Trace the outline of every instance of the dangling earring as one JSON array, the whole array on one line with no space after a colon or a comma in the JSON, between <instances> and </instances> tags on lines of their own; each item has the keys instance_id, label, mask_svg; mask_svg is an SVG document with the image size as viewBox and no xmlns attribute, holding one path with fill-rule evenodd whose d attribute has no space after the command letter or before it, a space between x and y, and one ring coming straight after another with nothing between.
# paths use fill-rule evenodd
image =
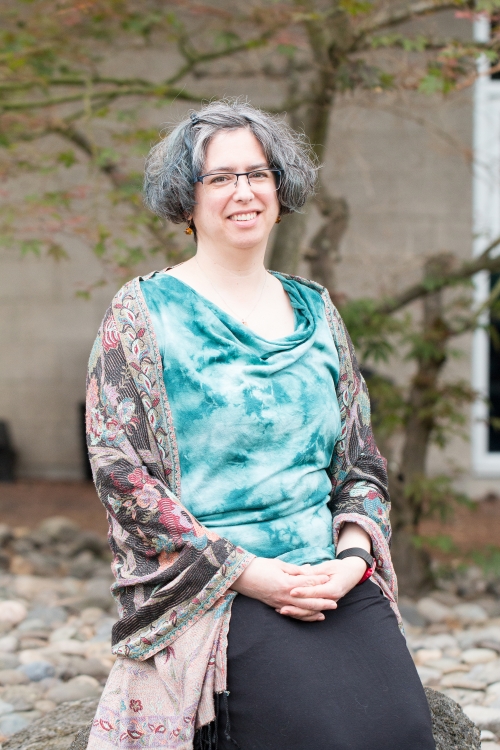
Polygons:
<instances>
[{"instance_id":1,"label":"dangling earring","mask_svg":"<svg viewBox=\"0 0 500 750\"><path fill-rule=\"evenodd\" d=\"M281 216L278 215L277 219L276 217L276 222L274 223L279 224L281 221Z\"/></svg>"},{"instance_id":2,"label":"dangling earring","mask_svg":"<svg viewBox=\"0 0 500 750\"><path fill-rule=\"evenodd\" d=\"M188 223L188 225L185 230L184 229L186 235L191 235L193 234L193 230L191 226Z\"/></svg>"}]
</instances>

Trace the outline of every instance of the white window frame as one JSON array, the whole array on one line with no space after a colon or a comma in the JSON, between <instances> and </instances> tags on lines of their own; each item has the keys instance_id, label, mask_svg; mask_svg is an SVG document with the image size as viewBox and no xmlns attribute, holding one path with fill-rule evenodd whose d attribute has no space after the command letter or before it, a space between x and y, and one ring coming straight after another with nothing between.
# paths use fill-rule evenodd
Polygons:
<instances>
[{"instance_id":1,"label":"white window frame","mask_svg":"<svg viewBox=\"0 0 500 750\"><path fill-rule=\"evenodd\" d=\"M479 75L474 87L473 180L473 256L481 254L490 242L500 235L500 80L492 80L488 73L489 63L485 57L478 61ZM482 327L474 332L472 348L472 387L480 395L473 405L471 438L473 470L478 477L493 478L500 477L500 452L489 452L488 447L489 437L488 416L490 342L488 332ZM490 288L490 276L488 272L479 272L474 279L474 302L479 306L487 298ZM479 42L487 42L490 38L490 21L485 15L474 22L474 39ZM489 316L484 314L480 323L488 324Z\"/></svg>"}]
</instances>

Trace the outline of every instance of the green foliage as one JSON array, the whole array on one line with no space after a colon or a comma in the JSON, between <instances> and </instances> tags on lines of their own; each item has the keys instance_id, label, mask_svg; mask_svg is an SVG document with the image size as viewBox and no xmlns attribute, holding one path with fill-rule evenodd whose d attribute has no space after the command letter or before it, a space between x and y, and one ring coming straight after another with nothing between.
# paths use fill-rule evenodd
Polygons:
<instances>
[{"instance_id":1,"label":"green foliage","mask_svg":"<svg viewBox=\"0 0 500 750\"><path fill-rule=\"evenodd\" d=\"M473 562L481 568L487 577L500 578L500 548L493 545L489 545L480 550L471 552L470 556Z\"/></svg>"},{"instance_id":2,"label":"green foliage","mask_svg":"<svg viewBox=\"0 0 500 750\"><path fill-rule=\"evenodd\" d=\"M389 358L395 351L395 334L400 334L405 331L408 324L408 318L400 318L379 312L380 305L378 301L370 298L360 298L345 302L341 307L340 311L348 329L354 345L360 357L363 362L388 362Z\"/></svg>"},{"instance_id":3,"label":"green foliage","mask_svg":"<svg viewBox=\"0 0 500 750\"><path fill-rule=\"evenodd\" d=\"M57 262L69 259L69 255L66 251L59 243L51 242L47 249L47 256L51 258Z\"/></svg>"},{"instance_id":4,"label":"green foliage","mask_svg":"<svg viewBox=\"0 0 500 750\"><path fill-rule=\"evenodd\" d=\"M364 370L363 374L369 390L372 414L372 425L378 441L385 442L404 427L407 408L404 389L391 380L376 373Z\"/></svg>"},{"instance_id":5,"label":"green foliage","mask_svg":"<svg viewBox=\"0 0 500 750\"><path fill-rule=\"evenodd\" d=\"M343 91L359 89L388 89L392 87L394 83L394 76L376 66L367 63L363 60L357 59L351 61L347 61L340 65L337 72L336 83L338 90Z\"/></svg>"},{"instance_id":6,"label":"green foliage","mask_svg":"<svg viewBox=\"0 0 500 750\"><path fill-rule=\"evenodd\" d=\"M429 518L437 515L442 521L446 521L452 515L454 506L458 504L474 507L468 496L455 490L450 476L442 474L434 477L421 476L415 478L411 481L406 482L404 489L404 494L414 511L416 525L423 518Z\"/></svg>"},{"instance_id":7,"label":"green foliage","mask_svg":"<svg viewBox=\"0 0 500 750\"><path fill-rule=\"evenodd\" d=\"M368 13L373 8L372 3L366 0L339 0L339 7L347 13L352 16L357 16Z\"/></svg>"},{"instance_id":8,"label":"green foliage","mask_svg":"<svg viewBox=\"0 0 500 750\"><path fill-rule=\"evenodd\" d=\"M38 240L25 240L21 241L20 246L21 255L26 256L32 254L37 257L41 257L42 242Z\"/></svg>"},{"instance_id":9,"label":"green foliage","mask_svg":"<svg viewBox=\"0 0 500 750\"><path fill-rule=\"evenodd\" d=\"M410 37L396 33L377 36L375 36L370 39L370 45L375 49L393 47L399 47L408 52L424 52L432 43L430 39L422 35L418 35L415 37Z\"/></svg>"},{"instance_id":10,"label":"green foliage","mask_svg":"<svg viewBox=\"0 0 500 750\"><path fill-rule=\"evenodd\" d=\"M449 93L454 86L454 82L446 75L444 69L437 63L433 63L428 66L428 72L421 80L419 86L419 92L427 94L444 93Z\"/></svg>"},{"instance_id":11,"label":"green foliage","mask_svg":"<svg viewBox=\"0 0 500 750\"><path fill-rule=\"evenodd\" d=\"M293 59L295 56L297 51L297 47L293 45L289 44L278 44L276 48L277 53L289 59Z\"/></svg>"},{"instance_id":12,"label":"green foliage","mask_svg":"<svg viewBox=\"0 0 500 750\"><path fill-rule=\"evenodd\" d=\"M70 149L72 150L68 150L60 152L57 157L57 162L64 165L66 168L73 166L77 161L77 159L74 150Z\"/></svg>"},{"instance_id":13,"label":"green foliage","mask_svg":"<svg viewBox=\"0 0 500 750\"><path fill-rule=\"evenodd\" d=\"M417 549L428 548L447 554L456 553L459 551L456 545L450 536L445 534L440 534L432 536L424 536L415 534L417 535L412 535L412 542Z\"/></svg>"}]
</instances>

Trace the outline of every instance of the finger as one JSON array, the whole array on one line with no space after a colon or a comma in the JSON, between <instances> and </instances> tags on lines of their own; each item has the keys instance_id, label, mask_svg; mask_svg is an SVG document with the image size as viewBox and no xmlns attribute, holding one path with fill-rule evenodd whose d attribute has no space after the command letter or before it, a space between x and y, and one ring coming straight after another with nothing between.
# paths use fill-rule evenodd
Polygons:
<instances>
[{"instance_id":1,"label":"finger","mask_svg":"<svg viewBox=\"0 0 500 750\"><path fill-rule=\"evenodd\" d=\"M338 567L342 562L338 560L330 560L332 561L327 561L312 566L308 572L314 574L325 573L331 575L334 569Z\"/></svg>"},{"instance_id":2,"label":"finger","mask_svg":"<svg viewBox=\"0 0 500 750\"><path fill-rule=\"evenodd\" d=\"M303 573L302 569L300 566L293 564L280 561L279 560L281 569L285 572L291 575L299 575Z\"/></svg>"},{"instance_id":3,"label":"finger","mask_svg":"<svg viewBox=\"0 0 500 750\"><path fill-rule=\"evenodd\" d=\"M329 581L327 584L312 586L298 587L294 588L290 591L290 595L294 597L319 598L323 598L337 600L341 595L340 591Z\"/></svg>"},{"instance_id":4,"label":"finger","mask_svg":"<svg viewBox=\"0 0 500 750\"><path fill-rule=\"evenodd\" d=\"M337 609L337 603L335 600L322 598L301 598L300 601L288 602L282 606L287 608L297 606L301 608L316 611L327 609Z\"/></svg>"},{"instance_id":5,"label":"finger","mask_svg":"<svg viewBox=\"0 0 500 750\"><path fill-rule=\"evenodd\" d=\"M283 615L306 616L314 616L318 614L318 611L314 610L310 610L305 608L292 606L290 605L284 605L286 606L276 608L276 612Z\"/></svg>"},{"instance_id":6,"label":"finger","mask_svg":"<svg viewBox=\"0 0 500 750\"><path fill-rule=\"evenodd\" d=\"M321 586L322 584L329 583L330 577L326 575L316 576L294 576L293 586L295 589L304 586Z\"/></svg>"},{"instance_id":7,"label":"finger","mask_svg":"<svg viewBox=\"0 0 500 750\"><path fill-rule=\"evenodd\" d=\"M296 619L306 619L309 621L323 620L325 615L321 612L318 612L296 607L292 607L288 606L290 607L285 607L280 610L278 610L281 615L292 617Z\"/></svg>"}]
</instances>

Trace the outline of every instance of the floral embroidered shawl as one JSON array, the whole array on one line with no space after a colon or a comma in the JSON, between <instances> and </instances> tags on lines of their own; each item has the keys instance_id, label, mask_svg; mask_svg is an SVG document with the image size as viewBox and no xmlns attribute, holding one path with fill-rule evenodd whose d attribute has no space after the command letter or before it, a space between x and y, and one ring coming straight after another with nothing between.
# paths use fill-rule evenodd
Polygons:
<instances>
[{"instance_id":1,"label":"floral embroidered shawl","mask_svg":"<svg viewBox=\"0 0 500 750\"><path fill-rule=\"evenodd\" d=\"M232 598L231 585L254 557L202 526L182 505L180 468L173 421L163 378L162 363L147 307L137 278L126 284L115 296L103 320L90 357L87 384L87 443L97 491L107 513L115 582L112 587L120 618L112 630L113 652L125 662L137 665L136 673L147 680L153 659L165 690L161 711L165 744L147 746L191 749L194 729L214 719L213 693L226 689L226 646ZM377 568L374 577L397 613L397 584L389 553L390 531L386 464L375 444L371 428L369 398L347 331L326 290L314 282L292 277L320 292L324 302L327 319L339 354L340 372L337 390L342 422L341 439L337 442L330 468L332 484L331 505L335 545L343 523L356 522L370 535ZM103 728L107 722L103 703L100 720ZM123 665L110 677L110 689ZM123 746L117 733L112 746Z\"/></svg>"}]
</instances>

